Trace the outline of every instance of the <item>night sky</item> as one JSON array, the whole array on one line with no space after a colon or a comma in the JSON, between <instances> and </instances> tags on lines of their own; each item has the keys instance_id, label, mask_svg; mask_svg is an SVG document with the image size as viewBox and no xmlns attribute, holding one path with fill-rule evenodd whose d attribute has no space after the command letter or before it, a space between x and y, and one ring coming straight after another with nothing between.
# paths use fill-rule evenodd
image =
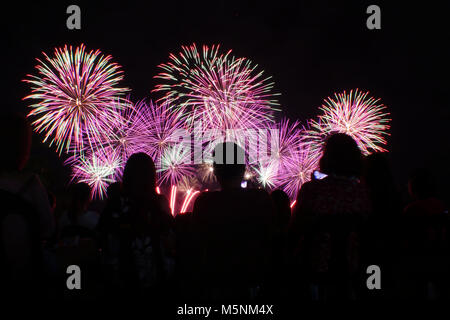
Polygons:
<instances>
[{"instance_id":1,"label":"night sky","mask_svg":"<svg viewBox=\"0 0 450 320\"><path fill-rule=\"evenodd\" d=\"M34 73L35 57L41 57L41 51L51 53L56 46L85 44L88 49L98 49L113 56L115 61L122 65L125 72L124 84L132 89L132 101L150 96L156 82L152 77L158 73L157 65L167 61L169 52L178 52L181 45L221 44L224 50L232 49L235 55L249 58L275 80L275 91L282 94L279 100L286 116L304 122L316 116L323 99L339 91L357 88L369 91L389 108L393 121L389 140L390 158L399 187L404 188L408 175L413 168L424 166L431 168L437 176L442 190L448 193L449 169L449 137L448 68L449 46L448 5L444 2L432 2L366 1L341 4L337 1L297 1L265 3L261 1L184 1L178 2L157 0L137 3L102 1L61 1L57 4L24 4L18 1L3 7L1 20L2 46L2 108L27 113L26 102L21 99L29 93L29 86L21 81L27 73ZM67 176L56 154L40 143L40 137L35 136L31 166L39 169L50 188L66 182ZM79 5L82 13L81 30L67 30L66 25L66 8L71 4ZM366 9L372 3L381 7L381 30L367 30L366 25Z\"/></svg>"}]
</instances>

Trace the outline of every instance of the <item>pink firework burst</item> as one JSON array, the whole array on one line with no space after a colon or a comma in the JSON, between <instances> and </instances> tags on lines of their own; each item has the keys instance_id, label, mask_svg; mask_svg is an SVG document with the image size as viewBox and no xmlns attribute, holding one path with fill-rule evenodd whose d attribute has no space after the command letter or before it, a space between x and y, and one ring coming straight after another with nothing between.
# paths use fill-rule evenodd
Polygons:
<instances>
[{"instance_id":1,"label":"pink firework burst","mask_svg":"<svg viewBox=\"0 0 450 320\"><path fill-rule=\"evenodd\" d=\"M118 154L112 150L106 151L102 149L85 157L84 155L76 157L72 157L67 160L66 163L72 166L72 181L83 182L88 183L92 190L92 197L94 198L99 197L101 200L105 196L108 185L116 181L117 181L118 172L121 170L123 165Z\"/></svg>"},{"instance_id":2,"label":"pink firework burst","mask_svg":"<svg viewBox=\"0 0 450 320\"><path fill-rule=\"evenodd\" d=\"M56 48L53 58L44 53L45 60L36 59L39 63L36 67L39 75L29 75L23 81L31 84L32 93L24 98L38 100L30 106L31 110L27 116L36 117L33 123L34 129L38 132L45 132L45 141L50 140L50 145L55 144L59 153L66 151L82 152L88 146L92 148L92 144L99 140L102 132L108 129L109 124L119 116L113 105L129 89L118 87L119 82L124 78L119 65L111 62L112 56L103 56L99 50L86 52L84 44L74 49L66 46L62 48Z\"/></svg>"},{"instance_id":3,"label":"pink firework burst","mask_svg":"<svg viewBox=\"0 0 450 320\"><path fill-rule=\"evenodd\" d=\"M278 182L281 187L289 196L292 200L296 198L298 192L303 184L311 179L311 176L314 170L316 170L319 164L320 152L318 152L308 143L304 143L299 151L294 154L284 162L284 166L277 178Z\"/></svg>"},{"instance_id":4,"label":"pink firework burst","mask_svg":"<svg viewBox=\"0 0 450 320\"><path fill-rule=\"evenodd\" d=\"M385 148L387 142L385 137L389 135L390 123L389 113L385 112L386 107L379 102L380 99L376 99L372 97L368 97L369 92L362 92L357 89L355 91L351 90L349 94L345 92L336 94L334 99L329 97L325 102L320 109L323 113L319 117L319 121L310 121L311 130L308 131L308 135L315 147L320 149L325 138L330 134L334 132L345 133L353 137L364 154L369 154L372 152L382 152L387 151Z\"/></svg>"},{"instance_id":5,"label":"pink firework burst","mask_svg":"<svg viewBox=\"0 0 450 320\"><path fill-rule=\"evenodd\" d=\"M283 118L281 121L271 128L270 145L270 154L268 159L262 159L266 162L273 162L278 167L282 169L287 161L290 161L304 146L305 142L302 134L302 130L298 121L292 122L287 118Z\"/></svg>"},{"instance_id":6,"label":"pink firework burst","mask_svg":"<svg viewBox=\"0 0 450 320\"><path fill-rule=\"evenodd\" d=\"M169 141L170 135L178 126L176 122L169 116L165 116L160 107L152 103L148 104L143 99L135 104L129 103L123 104L120 115L105 135L105 138L101 141L102 147L113 148L120 156L124 164L133 153L142 152L146 153L156 160L161 152Z\"/></svg>"},{"instance_id":7,"label":"pink firework burst","mask_svg":"<svg viewBox=\"0 0 450 320\"><path fill-rule=\"evenodd\" d=\"M179 111L170 107L168 100L158 104L151 101L149 105L147 105L145 115L146 121L141 122L140 130L145 131L147 136L146 142L150 148L152 157L155 161L159 161L166 152L167 148L178 142L179 135L182 133L189 133L184 128L184 122Z\"/></svg>"},{"instance_id":8,"label":"pink firework burst","mask_svg":"<svg viewBox=\"0 0 450 320\"><path fill-rule=\"evenodd\" d=\"M182 51L178 55L170 54L168 63L158 65L164 71L154 77L163 81L152 91L165 92L164 98L170 101L181 110L187 119L187 123L191 126L197 121L201 120L206 129L218 130L224 134L228 129L262 128L272 121L275 108L278 104L271 92L273 85L269 77L263 78L263 71L257 71L250 61L244 58L236 58L231 56L231 50L224 54L219 52L220 45L204 46L201 54L197 49L196 44L189 46L182 46Z\"/></svg>"},{"instance_id":9,"label":"pink firework burst","mask_svg":"<svg viewBox=\"0 0 450 320\"><path fill-rule=\"evenodd\" d=\"M286 168L292 160L299 156L300 152L305 145L305 141L302 135L302 130L298 121L292 122L288 118L283 118L280 122L274 125L270 129L270 136L266 137L265 146L261 147L261 142L265 142L260 140L259 151L259 160L256 165L253 165L256 176L256 180L264 187L269 189L279 187L279 175L286 170Z\"/></svg>"}]
</instances>

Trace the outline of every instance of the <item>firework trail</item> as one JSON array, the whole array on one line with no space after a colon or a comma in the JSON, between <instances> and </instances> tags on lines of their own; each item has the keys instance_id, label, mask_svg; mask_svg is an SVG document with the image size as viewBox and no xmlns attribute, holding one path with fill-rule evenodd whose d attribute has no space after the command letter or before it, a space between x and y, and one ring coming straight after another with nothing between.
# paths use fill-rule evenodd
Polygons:
<instances>
[{"instance_id":1,"label":"firework trail","mask_svg":"<svg viewBox=\"0 0 450 320\"><path fill-rule=\"evenodd\" d=\"M154 78L162 80L162 84L157 85L153 91L166 93L162 99L170 101L182 111L191 127L195 122L201 120L205 128L218 130L224 134L228 129L261 128L272 121L273 112L278 104L271 92L274 83L268 82L270 77L264 78L262 71L257 71L250 61L244 58L236 58L231 56L231 50L224 54L219 53L219 45L204 46L201 54L197 49L196 45L182 46L182 51L178 55L170 54L168 63L158 65L163 71Z\"/></svg>"},{"instance_id":2,"label":"firework trail","mask_svg":"<svg viewBox=\"0 0 450 320\"><path fill-rule=\"evenodd\" d=\"M187 190L184 201L183 202L180 213L182 213L180 214L186 213L187 210L194 197L200 193L200 191L195 191L191 189L189 190Z\"/></svg>"},{"instance_id":3,"label":"firework trail","mask_svg":"<svg viewBox=\"0 0 450 320\"><path fill-rule=\"evenodd\" d=\"M87 183L91 187L92 193L92 197L103 199L106 194L107 186L117 180L117 172L124 165L121 163L120 156L115 152L104 152L104 150L100 150L86 157L84 156L70 157L65 163L72 166L72 181L83 182Z\"/></svg>"},{"instance_id":4,"label":"firework trail","mask_svg":"<svg viewBox=\"0 0 450 320\"><path fill-rule=\"evenodd\" d=\"M310 121L311 130L307 132L314 146L320 149L326 137L333 132L345 133L353 137L362 151L366 155L375 152L382 152L387 151L384 147L387 143L386 138L390 125L389 113L385 112L385 106L379 103L379 99L368 97L369 92L362 92L357 89L355 91L351 90L349 94L343 93L335 94L335 98L329 98L325 100L325 104L319 109L323 112L318 121Z\"/></svg>"},{"instance_id":5,"label":"firework trail","mask_svg":"<svg viewBox=\"0 0 450 320\"><path fill-rule=\"evenodd\" d=\"M72 151L76 153L82 153L86 147L91 147L97 141L101 139L101 133L107 130L109 125L115 122L119 115L113 104L129 89L117 87L123 76L119 65L111 62L112 56L103 56L99 50L86 52L85 45L73 49L72 47L56 48L53 58L44 53L45 60L36 59L39 63L36 67L39 75L28 75L23 81L31 85L32 93L24 98L38 100L29 106L32 110L27 115L36 119L32 124L37 132L45 132L45 141L50 140L50 145L55 144L59 153Z\"/></svg>"}]
</instances>

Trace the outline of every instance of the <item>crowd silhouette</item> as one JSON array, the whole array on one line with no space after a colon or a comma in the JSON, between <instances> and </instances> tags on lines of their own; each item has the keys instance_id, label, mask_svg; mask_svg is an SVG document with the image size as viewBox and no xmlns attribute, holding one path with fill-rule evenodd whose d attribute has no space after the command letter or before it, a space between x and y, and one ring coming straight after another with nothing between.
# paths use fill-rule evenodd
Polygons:
<instances>
[{"instance_id":1,"label":"crowd silhouette","mask_svg":"<svg viewBox=\"0 0 450 320\"><path fill-rule=\"evenodd\" d=\"M289 196L279 189L270 194L261 188L241 188L241 182L245 174L244 152L238 145L229 142L218 144L214 150L214 171L221 190L203 192L196 198L192 211L173 217L167 199L156 192L156 171L154 161L146 153L137 153L130 156L124 169L122 181L110 184L102 211L92 209L90 186L84 183L71 184L63 200L47 190L36 175L24 170L30 154L31 130L25 118L11 113L2 118L0 128L5 152L0 159L0 288L11 297L28 295L32 297L60 299L114 300L143 298L149 301L210 302L238 301L259 302L362 300L417 299L449 299L449 226L447 204L439 199L431 173L425 169L414 171L408 183L410 201L405 204L396 185L385 154L363 155L351 136L340 133L331 134L325 142L318 170L327 176L321 179L315 178L301 186L295 205L291 210ZM66 283L68 265L78 265L82 271L82 290L68 290ZM379 266L382 277L382 290L370 290L367 286L367 268L371 265Z\"/></svg>"}]
</instances>

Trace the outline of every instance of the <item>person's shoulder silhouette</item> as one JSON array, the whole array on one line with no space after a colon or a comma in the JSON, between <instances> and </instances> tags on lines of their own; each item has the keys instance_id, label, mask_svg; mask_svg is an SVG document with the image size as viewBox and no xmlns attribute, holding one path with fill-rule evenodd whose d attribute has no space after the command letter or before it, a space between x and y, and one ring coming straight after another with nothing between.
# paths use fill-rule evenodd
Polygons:
<instances>
[{"instance_id":1,"label":"person's shoulder silhouette","mask_svg":"<svg viewBox=\"0 0 450 320\"><path fill-rule=\"evenodd\" d=\"M217 145L214 150L214 172L221 187L220 191L203 192L197 199L194 206L194 217L204 214L222 220L221 223L237 219L241 220L257 218L264 220L267 212L271 213L272 207L270 197L266 191L259 189L249 189L240 187L243 179L245 171L245 152L241 147L234 143L226 142Z\"/></svg>"},{"instance_id":2,"label":"person's shoulder silhouette","mask_svg":"<svg viewBox=\"0 0 450 320\"><path fill-rule=\"evenodd\" d=\"M270 242L271 220L273 216L273 206L269 195L265 190L241 188L241 183L245 172L244 153L240 147L233 143L226 143L216 146L215 153L214 172L221 187L221 191L212 191L204 192L195 200L192 220L196 233L198 249L200 253L199 269L204 279L219 286L226 284L234 283L244 287L249 283L259 279L267 266Z\"/></svg>"}]
</instances>

